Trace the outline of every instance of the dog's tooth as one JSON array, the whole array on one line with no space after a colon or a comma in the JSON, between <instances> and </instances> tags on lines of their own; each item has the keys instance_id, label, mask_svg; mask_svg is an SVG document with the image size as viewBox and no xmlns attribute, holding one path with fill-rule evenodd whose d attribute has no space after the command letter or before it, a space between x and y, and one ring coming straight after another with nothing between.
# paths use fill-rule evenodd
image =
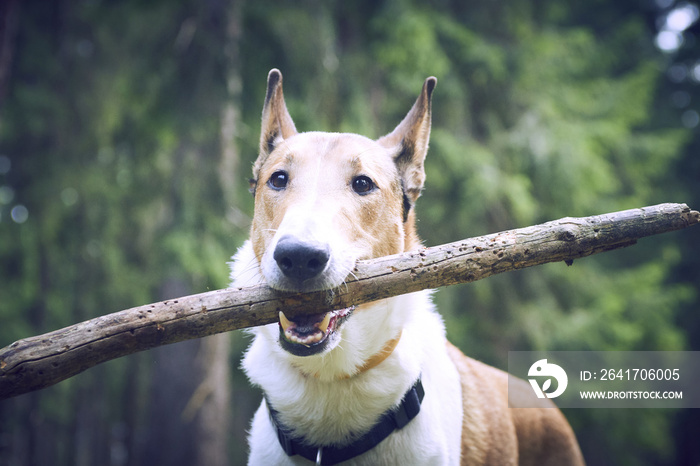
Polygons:
<instances>
[{"instance_id":1,"label":"dog's tooth","mask_svg":"<svg viewBox=\"0 0 700 466\"><path fill-rule=\"evenodd\" d=\"M283 331L286 331L292 324L282 311L279 311L279 320L282 327Z\"/></svg>"},{"instance_id":2,"label":"dog's tooth","mask_svg":"<svg viewBox=\"0 0 700 466\"><path fill-rule=\"evenodd\" d=\"M325 314L324 318L321 323L320 323L318 328L325 334L326 331L329 325L331 317L331 313L329 312Z\"/></svg>"}]
</instances>

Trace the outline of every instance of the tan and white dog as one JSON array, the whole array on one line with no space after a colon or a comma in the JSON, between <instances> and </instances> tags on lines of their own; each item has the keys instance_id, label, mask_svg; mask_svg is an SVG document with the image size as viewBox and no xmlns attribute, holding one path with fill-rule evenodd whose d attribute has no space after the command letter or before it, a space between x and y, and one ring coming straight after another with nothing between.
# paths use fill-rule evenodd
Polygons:
<instances>
[{"instance_id":1,"label":"tan and white dog","mask_svg":"<svg viewBox=\"0 0 700 466\"><path fill-rule=\"evenodd\" d=\"M254 416L249 436L251 465L341 464L374 465L576 465L584 463L574 434L558 408L518 409L508 407L507 374L468 358L446 341L444 325L427 292L418 292L336 311L292 319L280 312L280 322L254 329L254 339L242 365L251 381L262 388L265 398ZM250 238L233 258L231 275L235 286L265 283L278 290L304 291L340 288L357 261L417 249L420 244L415 228L414 205L423 188L431 119L431 95L437 79L428 77L412 109L393 132L375 141L359 135L317 132L297 133L283 97L281 72L274 69L269 73L263 113L259 156L254 165L251 186L256 201ZM532 390L524 381L521 389Z\"/></svg>"}]
</instances>

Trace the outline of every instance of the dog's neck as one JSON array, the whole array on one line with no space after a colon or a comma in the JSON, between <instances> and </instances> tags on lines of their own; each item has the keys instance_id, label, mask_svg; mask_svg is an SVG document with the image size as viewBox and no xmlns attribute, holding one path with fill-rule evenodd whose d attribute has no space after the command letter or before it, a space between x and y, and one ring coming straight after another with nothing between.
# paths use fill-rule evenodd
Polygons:
<instances>
[{"instance_id":1,"label":"dog's neck","mask_svg":"<svg viewBox=\"0 0 700 466\"><path fill-rule=\"evenodd\" d=\"M401 330L397 336L397 337L388 341L383 348L372 356L352 374L347 374L337 377L338 380L348 379L363 373L377 366L389 357L393 352L400 340L402 332ZM318 377L318 372L313 376Z\"/></svg>"},{"instance_id":2,"label":"dog's neck","mask_svg":"<svg viewBox=\"0 0 700 466\"><path fill-rule=\"evenodd\" d=\"M251 381L262 388L271 404L278 410L283 424L294 428L294 435L319 445L347 443L355 433L367 431L376 423L378 415L400 402L401 398L425 369L423 361L430 350L423 342L439 340L443 333L440 320L431 313L424 315L416 310L432 308L429 293L422 293L398 296L386 302L374 303L354 316L363 325L345 329L355 331L354 335L366 338L360 349L372 345L372 349L359 358L358 347L352 342L345 343L327 354L308 360L290 356L282 350L277 342L279 331L276 324L257 328L256 337L243 362L243 366ZM380 312L388 313L391 317L363 322ZM383 333L389 337L378 341ZM342 378L346 374L353 374L347 378ZM318 415L322 408L322 420ZM318 419L311 424L309 419Z\"/></svg>"},{"instance_id":3,"label":"dog's neck","mask_svg":"<svg viewBox=\"0 0 700 466\"><path fill-rule=\"evenodd\" d=\"M402 331L400 331L397 337L388 341L382 350L377 353L371 357L366 361L364 365L359 368L356 375L364 372L375 367L381 363L385 360L391 355L398 344L401 337Z\"/></svg>"}]
</instances>

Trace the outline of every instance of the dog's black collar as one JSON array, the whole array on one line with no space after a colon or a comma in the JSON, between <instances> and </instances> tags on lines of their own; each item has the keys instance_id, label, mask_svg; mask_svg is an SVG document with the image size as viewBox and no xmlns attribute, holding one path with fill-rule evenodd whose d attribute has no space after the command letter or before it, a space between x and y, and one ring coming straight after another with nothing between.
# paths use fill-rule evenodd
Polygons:
<instances>
[{"instance_id":1,"label":"dog's black collar","mask_svg":"<svg viewBox=\"0 0 700 466\"><path fill-rule=\"evenodd\" d=\"M333 465L353 458L372 449L396 430L401 429L420 413L421 404L424 397L424 391L420 377L413 386L407 391L398 407L391 409L384 413L371 430L350 444L342 447L337 447L332 445L324 446L309 445L303 438L293 438L285 427L279 421L277 413L266 399L267 406L272 424L276 431L280 444L285 452L289 456L299 455L312 461L319 465Z\"/></svg>"}]
</instances>

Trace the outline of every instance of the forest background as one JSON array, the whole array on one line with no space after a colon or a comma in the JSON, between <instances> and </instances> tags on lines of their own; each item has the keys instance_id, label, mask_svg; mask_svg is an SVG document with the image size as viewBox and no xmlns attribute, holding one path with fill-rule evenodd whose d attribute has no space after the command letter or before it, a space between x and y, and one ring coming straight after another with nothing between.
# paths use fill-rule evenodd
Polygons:
<instances>
[{"instance_id":1,"label":"forest background","mask_svg":"<svg viewBox=\"0 0 700 466\"><path fill-rule=\"evenodd\" d=\"M349 1L151 0L4 0L0 10L0 346L104 314L163 299L227 287L229 258L246 238L253 207L246 183L256 152L267 71L276 66L284 72L286 101L299 130L353 131L375 138L391 130L411 106L426 76L438 76L425 192L418 204L419 232L428 246L570 216L585 216L665 202L683 202L700 207L700 34L697 5L669 0L512 0L507 2L376 0ZM245 431L261 393L248 385L238 365L250 338L242 331L163 347L106 363L48 389L0 402L0 465L195 465L244 464L246 455ZM646 239L632 248L564 264L550 264L436 292L436 300L447 323L449 338L469 355L505 369L508 350L700 350L700 258L697 231L691 230ZM696 410L627 409L566 411L590 465L697 465L700 461L700 416Z\"/></svg>"}]
</instances>

